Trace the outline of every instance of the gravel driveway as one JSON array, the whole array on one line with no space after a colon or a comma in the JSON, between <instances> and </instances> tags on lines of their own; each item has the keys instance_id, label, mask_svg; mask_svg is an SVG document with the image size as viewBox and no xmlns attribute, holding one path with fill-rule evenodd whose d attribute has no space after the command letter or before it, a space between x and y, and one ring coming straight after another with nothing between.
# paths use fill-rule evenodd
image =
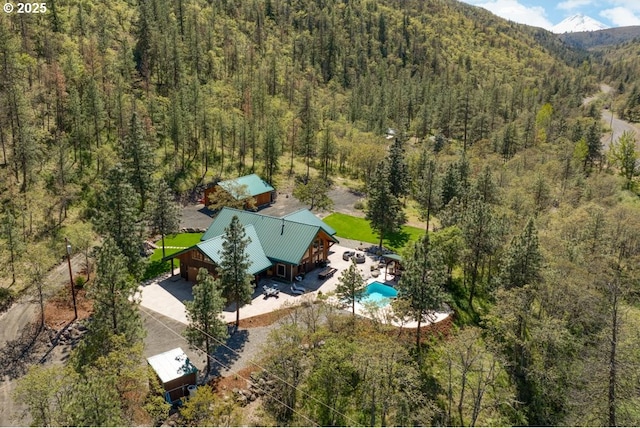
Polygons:
<instances>
[{"instance_id":1,"label":"gravel driveway","mask_svg":"<svg viewBox=\"0 0 640 428\"><path fill-rule=\"evenodd\" d=\"M338 212L351 215L358 217L364 217L364 211L354 209L356 202L364 198L364 195L351 190L339 183L337 183L328 193L334 204L332 211L319 211L315 209L313 211L318 217L323 218L333 212ZM293 185L286 182L278 191L277 198L275 202L269 206L259 210L259 213L276 217L280 217L304 208L309 208L308 204L304 204L295 198L292 194ZM212 221L212 212L202 204L183 206L180 223L180 227L184 229L188 228L197 229L207 229Z\"/></svg>"}]
</instances>

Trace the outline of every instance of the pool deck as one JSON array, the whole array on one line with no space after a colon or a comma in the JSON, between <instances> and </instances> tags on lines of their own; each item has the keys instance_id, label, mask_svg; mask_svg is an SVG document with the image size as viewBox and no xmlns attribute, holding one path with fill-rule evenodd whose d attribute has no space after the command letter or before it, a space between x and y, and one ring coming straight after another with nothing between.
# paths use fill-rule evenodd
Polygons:
<instances>
[{"instance_id":1,"label":"pool deck","mask_svg":"<svg viewBox=\"0 0 640 428\"><path fill-rule=\"evenodd\" d=\"M240 308L240 320L271 312L284 307L300 304L303 300L310 299L315 300L319 292L325 294L335 291L342 271L348 268L350 261L343 260L342 254L346 251L354 249L333 244L329 256L330 267L338 269L334 275L325 279L318 279L318 273L322 268L309 272L301 282L296 282L296 286L303 286L307 292L301 295L294 293L290 284L269 279L262 279L254 291L251 303ZM182 323L188 324L185 309L183 302L193 300L192 291L193 283L187 281L179 276L179 272L176 268L172 277L167 274L141 286L137 297L141 306L152 310ZM368 304L366 308L356 302L356 314L370 318L375 317L399 327L410 328L417 328L417 321L398 322L390 319L390 305L373 311ZM367 255L365 263L357 264L367 283L377 281L387 285L393 286L397 283L389 276L385 279L385 269L381 268L379 277L375 278L371 276L371 265L379 263L371 256ZM222 315L225 322L235 322L236 317L235 304L225 308ZM272 287L279 291L278 296L264 297L263 286ZM436 323L448 317L450 313L437 313ZM339 304L338 299L334 298L329 301ZM423 326L430 324L423 322Z\"/></svg>"}]
</instances>

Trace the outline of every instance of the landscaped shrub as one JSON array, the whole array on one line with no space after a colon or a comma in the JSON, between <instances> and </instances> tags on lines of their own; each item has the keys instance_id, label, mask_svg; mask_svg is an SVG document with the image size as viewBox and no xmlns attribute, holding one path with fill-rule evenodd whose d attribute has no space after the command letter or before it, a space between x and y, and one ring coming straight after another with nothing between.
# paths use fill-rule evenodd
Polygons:
<instances>
[{"instance_id":1,"label":"landscaped shrub","mask_svg":"<svg viewBox=\"0 0 640 428\"><path fill-rule=\"evenodd\" d=\"M80 289L83 288L86 283L86 278L82 276L80 276L75 279L75 287Z\"/></svg>"}]
</instances>

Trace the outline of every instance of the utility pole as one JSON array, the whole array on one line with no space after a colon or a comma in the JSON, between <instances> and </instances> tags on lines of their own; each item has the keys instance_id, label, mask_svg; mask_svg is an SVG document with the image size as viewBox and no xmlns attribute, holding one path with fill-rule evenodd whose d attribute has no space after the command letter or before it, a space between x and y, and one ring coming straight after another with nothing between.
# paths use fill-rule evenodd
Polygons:
<instances>
[{"instance_id":1,"label":"utility pole","mask_svg":"<svg viewBox=\"0 0 640 428\"><path fill-rule=\"evenodd\" d=\"M68 265L70 280L71 293L72 295L74 311L75 318L74 319L75 321L78 317L77 308L74 286L73 277L70 258L71 256L71 246L69 242L68 238L65 237L66 248L67 254Z\"/></svg>"}]
</instances>

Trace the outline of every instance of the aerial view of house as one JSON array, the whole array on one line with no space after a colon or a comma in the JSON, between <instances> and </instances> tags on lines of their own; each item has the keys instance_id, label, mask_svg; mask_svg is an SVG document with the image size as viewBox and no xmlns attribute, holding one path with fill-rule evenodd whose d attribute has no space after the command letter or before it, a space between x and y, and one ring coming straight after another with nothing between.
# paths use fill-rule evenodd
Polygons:
<instances>
[{"instance_id":1,"label":"aerial view of house","mask_svg":"<svg viewBox=\"0 0 640 428\"><path fill-rule=\"evenodd\" d=\"M330 247L339 241L335 237L335 230L330 227L308 210L303 209L280 218L231 208L223 208L215 217L199 243L171 256L180 259L180 276L194 282L199 268L206 268L214 275L216 271L216 264L219 260L224 230L229 224L234 214L238 217L251 241L246 249L251 262L248 273L257 277L264 276L275 276L292 281L298 275L312 270L327 260Z\"/></svg>"},{"instance_id":2,"label":"aerial view of house","mask_svg":"<svg viewBox=\"0 0 640 428\"><path fill-rule=\"evenodd\" d=\"M226 192L233 198L239 201L252 197L255 201L255 207L261 207L270 204L275 200L276 196L275 190L271 185L255 174L248 175L229 180L221 181L216 184L209 187L204 191L204 203L208 204L217 198L217 192Z\"/></svg>"}]
</instances>

